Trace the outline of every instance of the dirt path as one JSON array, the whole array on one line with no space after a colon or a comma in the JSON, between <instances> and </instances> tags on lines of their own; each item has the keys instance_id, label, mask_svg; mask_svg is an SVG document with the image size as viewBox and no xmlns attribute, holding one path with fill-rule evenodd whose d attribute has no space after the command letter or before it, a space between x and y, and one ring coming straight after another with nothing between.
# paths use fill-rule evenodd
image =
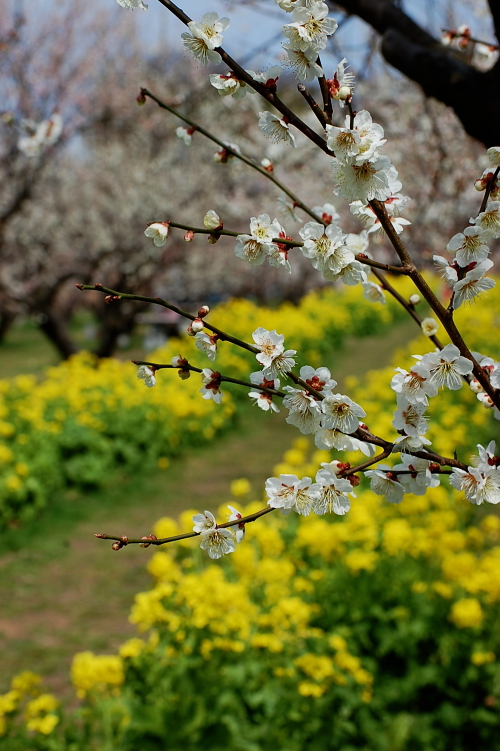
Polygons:
<instances>
[{"instance_id":1,"label":"dirt path","mask_svg":"<svg viewBox=\"0 0 500 751\"><path fill-rule=\"evenodd\" d=\"M49 687L59 695L70 695L68 669L75 652L87 650L112 654L125 639L135 635L135 628L127 621L134 594L150 587L150 580L145 565L153 550L130 547L113 554L108 543L95 540L92 533L147 534L156 520L165 515L175 515L184 508L213 508L230 499L229 486L233 479L246 476L252 484L255 498L260 495L265 480L298 433L285 424L283 413L272 418L256 409L254 413L246 414L237 429L215 440L213 444L178 460L164 472L158 471L145 478L117 479L105 490L86 498L69 494L64 500L66 516L57 514L40 521L37 533L26 534L25 548L0 555L0 649L2 653L0 692L7 691L11 676L27 668L43 674ZM351 342L339 356L334 374L341 389L344 376L387 364L395 348L402 346L416 333L416 327L405 323L380 338Z\"/></svg>"}]
</instances>

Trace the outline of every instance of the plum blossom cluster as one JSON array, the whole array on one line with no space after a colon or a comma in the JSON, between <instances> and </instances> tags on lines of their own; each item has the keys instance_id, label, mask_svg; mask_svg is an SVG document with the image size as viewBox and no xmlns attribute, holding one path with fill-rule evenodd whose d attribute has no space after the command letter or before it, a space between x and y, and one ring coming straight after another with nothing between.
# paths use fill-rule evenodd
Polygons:
<instances>
[{"instance_id":1,"label":"plum blossom cluster","mask_svg":"<svg viewBox=\"0 0 500 751\"><path fill-rule=\"evenodd\" d=\"M318 61L318 55L326 46L328 37L334 33L338 27L337 21L328 17L328 6L323 2L312 0L306 0L302 2L284 2L276 0L277 4L284 10L292 15L292 22L283 26L282 30L287 42L283 44L288 64L295 72L299 81L310 82L316 77L323 76L323 71Z\"/></svg>"}]
</instances>

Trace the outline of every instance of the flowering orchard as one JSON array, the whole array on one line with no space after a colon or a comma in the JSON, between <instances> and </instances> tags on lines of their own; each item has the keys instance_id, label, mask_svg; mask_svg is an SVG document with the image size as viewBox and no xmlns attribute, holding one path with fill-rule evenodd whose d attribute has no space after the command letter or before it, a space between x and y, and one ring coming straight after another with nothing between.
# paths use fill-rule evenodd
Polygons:
<instances>
[{"instance_id":1,"label":"flowering orchard","mask_svg":"<svg viewBox=\"0 0 500 751\"><path fill-rule=\"evenodd\" d=\"M195 367L185 352L168 363L138 361L138 376L148 388L159 387L159 371L174 369L183 381L198 373L201 398L223 404L225 382L249 388L249 395L258 407L270 413L278 411L279 402L288 413L286 421L304 435L312 435L319 449L363 453L362 461L336 460L324 463L313 478L284 473L266 480L266 507L245 516L233 508L229 520L219 523L210 511L193 515L193 531L160 539L153 535L136 539L99 534L99 538L112 539L115 551L127 544L159 545L197 535L211 559L235 552L247 524L277 509L284 514L294 511L301 515L347 514L362 476L369 478L371 491L399 505L407 493L422 495L445 479L474 505L500 502L500 469L494 440L479 448L470 466L456 455L442 455L438 437L434 446L426 435L440 391L470 388L477 396L478 408L491 410L491 434L500 415L500 362L495 361L495 352L473 352L456 321L455 312L495 286L489 277L491 242L500 236L500 146L487 149L490 166L474 183L483 200L466 227L447 242L447 255L434 254L434 262L446 283L447 294L439 298L412 256L409 223L401 214L410 198L402 194L397 172L385 150L384 130L365 109L357 110L354 92L356 79L344 57L329 78L319 57L338 26L325 3L314 0L275 0L284 13L284 64L296 73L299 92L317 120L313 128L283 101L280 80L284 69L278 65L263 71L245 70L223 50L223 37L231 22L211 11L195 22L169 0L158 1L188 28L182 35L184 46L198 63L226 66L206 79L220 96L238 99L255 92L265 103L256 123L266 137L294 149L299 134L325 155L325 204L311 207L276 178L271 160L256 161L244 155L237 144L221 142L215 135L142 88L137 102L144 105L148 99L180 118L189 127L176 130L187 145L197 133L217 143L221 163L237 158L275 183L294 217L306 217L297 237L290 236L280 222L266 213L250 218L248 233L226 228L215 210L207 208L202 226L189 226L176 217L158 217L144 232L158 248L166 244L171 230L182 229L187 244L204 234L212 245L222 236L235 237L234 255L252 266L267 264L292 274L293 256L301 253L327 282L362 287L364 297L375 305L384 305L389 294L403 307L435 347L431 352L416 356L407 370L398 366L390 381L394 402L391 432L380 434L369 427L374 416L350 396L336 392L337 383L328 368L310 364L297 368L298 351L288 348L283 334L260 325L243 339L211 322L206 304L194 315L164 300L122 293L99 284L78 286L83 290L99 290L111 306L130 300L153 303L171 309L190 320L187 332L207 359L207 367ZM220 347L239 347L255 356L255 370L244 378L212 368ZM331 194L349 202L351 212L365 227L358 233L344 233ZM394 255L391 263L381 262L370 251L370 238L376 230L385 233ZM148 9L142 0L117 0L122 7ZM417 310L423 298L433 313L423 319ZM412 282L411 293L402 295L399 279ZM339 106L343 122L335 124Z\"/></svg>"}]
</instances>

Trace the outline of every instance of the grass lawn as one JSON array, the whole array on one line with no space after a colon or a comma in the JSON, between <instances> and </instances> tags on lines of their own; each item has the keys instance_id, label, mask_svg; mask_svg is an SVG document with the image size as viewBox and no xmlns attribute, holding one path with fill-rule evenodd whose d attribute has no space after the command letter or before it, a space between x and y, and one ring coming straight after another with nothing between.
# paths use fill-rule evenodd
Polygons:
<instances>
[{"instance_id":1,"label":"grass lawn","mask_svg":"<svg viewBox=\"0 0 500 751\"><path fill-rule=\"evenodd\" d=\"M37 521L7 532L0 539L0 647L3 656L0 677L0 692L7 690L12 675L28 668L45 675L48 686L59 695L71 696L68 669L75 652L87 650L110 654L136 631L127 618L135 593L150 587L150 579L144 566L155 548L144 549L134 546L113 553L109 542L95 540L94 532L126 534L132 536L149 533L155 521L163 515L175 515L184 508L211 509L226 501L230 502L229 485L234 478L245 477L252 483L253 497L260 497L265 479L299 432L285 424L283 412L273 417L249 406L242 410L237 428L216 439L210 444L178 459L165 471L158 470L145 477L114 476L104 490L87 495L71 492L54 499L52 507ZM417 333L415 325L408 321L379 338L349 341L343 352L336 356L332 370L342 390L342 378L351 373L359 373L388 364L395 348L402 346ZM12 342L18 354L26 347L24 363L33 355L32 368L25 367L24 372L41 372L52 356L46 349L40 355L40 368L29 344ZM0 377L6 377L5 348L2 344Z\"/></svg>"}]
</instances>

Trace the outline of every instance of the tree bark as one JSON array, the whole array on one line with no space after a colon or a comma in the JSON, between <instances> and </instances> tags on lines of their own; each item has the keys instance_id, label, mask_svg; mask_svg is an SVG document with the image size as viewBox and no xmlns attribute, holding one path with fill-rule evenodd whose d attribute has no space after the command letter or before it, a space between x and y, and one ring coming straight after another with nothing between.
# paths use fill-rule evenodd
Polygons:
<instances>
[{"instance_id":1,"label":"tree bark","mask_svg":"<svg viewBox=\"0 0 500 751\"><path fill-rule=\"evenodd\" d=\"M482 142L487 147L500 144L500 60L487 72L479 71L467 62L464 55L458 51L444 46L410 18L391 0L343 0L334 3L330 0L330 5L341 6L347 13L356 15L371 25L382 37L381 51L387 62L421 86L425 94L435 98L453 108L468 134ZM500 3L496 0L489 0L497 36L500 28Z\"/></svg>"}]
</instances>

